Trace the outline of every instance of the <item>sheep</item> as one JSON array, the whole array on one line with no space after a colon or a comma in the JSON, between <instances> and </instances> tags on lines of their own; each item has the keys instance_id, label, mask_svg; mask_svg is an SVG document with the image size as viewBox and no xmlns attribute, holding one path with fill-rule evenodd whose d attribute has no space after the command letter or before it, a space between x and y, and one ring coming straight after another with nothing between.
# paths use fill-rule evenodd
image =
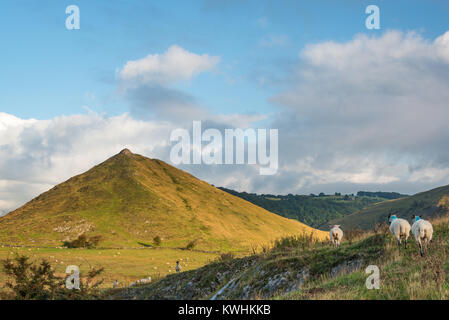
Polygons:
<instances>
[{"instance_id":1,"label":"sheep","mask_svg":"<svg viewBox=\"0 0 449 320\"><path fill-rule=\"evenodd\" d=\"M116 288L118 285L118 280L114 280L113 284L113 288Z\"/></svg>"},{"instance_id":2,"label":"sheep","mask_svg":"<svg viewBox=\"0 0 449 320\"><path fill-rule=\"evenodd\" d=\"M390 229L390 231L395 237L398 243L398 247L402 246L401 245L401 239L403 238L405 239L404 244L405 249L407 249L407 243L411 228L411 227L408 221L404 219L399 218L398 219L396 215L389 215Z\"/></svg>"},{"instance_id":3,"label":"sheep","mask_svg":"<svg viewBox=\"0 0 449 320\"><path fill-rule=\"evenodd\" d=\"M175 269L177 273L181 272L182 270L182 268L179 261L180 260L176 261L176 265Z\"/></svg>"},{"instance_id":4,"label":"sheep","mask_svg":"<svg viewBox=\"0 0 449 320\"><path fill-rule=\"evenodd\" d=\"M152 277L147 277L149 278L145 278L143 279L137 280L137 284L141 284L150 283L152 279L150 278Z\"/></svg>"},{"instance_id":5,"label":"sheep","mask_svg":"<svg viewBox=\"0 0 449 320\"><path fill-rule=\"evenodd\" d=\"M134 282L131 282L129 286L130 287L132 287L136 285L150 283L152 280L153 279L149 276L148 278L140 279Z\"/></svg>"},{"instance_id":6,"label":"sheep","mask_svg":"<svg viewBox=\"0 0 449 320\"><path fill-rule=\"evenodd\" d=\"M420 251L420 255L422 256L424 255L422 242L425 241L424 242L426 249L428 248L428 244L432 239L433 233L433 229L432 225L429 221L422 219L418 216L413 215L412 217L413 223L412 228L412 232L415 238L415 239L418 243Z\"/></svg>"},{"instance_id":7,"label":"sheep","mask_svg":"<svg viewBox=\"0 0 449 320\"><path fill-rule=\"evenodd\" d=\"M340 247L339 246L343 237L343 232L340 228L340 225L334 225L330 230L330 240L332 244L336 247Z\"/></svg>"}]
</instances>

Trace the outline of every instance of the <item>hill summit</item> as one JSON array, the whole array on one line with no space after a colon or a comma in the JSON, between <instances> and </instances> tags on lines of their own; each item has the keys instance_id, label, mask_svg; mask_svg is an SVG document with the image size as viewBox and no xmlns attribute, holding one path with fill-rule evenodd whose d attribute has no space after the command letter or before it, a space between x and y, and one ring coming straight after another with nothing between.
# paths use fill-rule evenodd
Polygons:
<instances>
[{"instance_id":1,"label":"hill summit","mask_svg":"<svg viewBox=\"0 0 449 320\"><path fill-rule=\"evenodd\" d=\"M100 235L102 239L100 247L139 247L154 244L155 237L161 239L160 246L184 248L190 243L194 243L197 248L207 250L237 250L263 244L280 237L313 232L315 236L322 239L328 234L309 227L297 221L281 217L244 200L222 191L195 177L160 160L147 158L125 149L118 154L82 174L75 176L40 195L20 208L0 218L0 243L14 245L20 244L46 246L62 245L63 242L75 239L82 234L91 235Z\"/></svg>"}]
</instances>

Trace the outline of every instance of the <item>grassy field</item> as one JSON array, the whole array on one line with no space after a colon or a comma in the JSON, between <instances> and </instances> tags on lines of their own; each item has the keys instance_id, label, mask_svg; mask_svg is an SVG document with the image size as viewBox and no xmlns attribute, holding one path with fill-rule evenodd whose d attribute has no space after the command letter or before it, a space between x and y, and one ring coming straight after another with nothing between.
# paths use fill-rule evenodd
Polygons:
<instances>
[{"instance_id":1,"label":"grassy field","mask_svg":"<svg viewBox=\"0 0 449 320\"><path fill-rule=\"evenodd\" d=\"M114 280L118 279L120 283L119 286L127 286L130 282L150 276L155 280L174 272L175 264L178 259L184 271L198 268L216 259L218 255L217 253L211 253L195 251L163 248L129 249L123 249L119 250L113 249L85 249L31 248L12 248L0 247L0 259L13 258L15 254L25 255L31 258L31 261L39 262L42 259L47 259L55 269L57 274L61 276L65 276L65 270L68 265L76 265L80 267L81 277L85 273L92 267L101 266L105 268L104 273L99 277L104 279L103 288L111 288ZM1 291L6 279L5 275L0 271L0 289Z\"/></svg>"},{"instance_id":2,"label":"grassy field","mask_svg":"<svg viewBox=\"0 0 449 320\"><path fill-rule=\"evenodd\" d=\"M396 241L387 229L380 229L376 232L368 232L343 243L337 250L327 243L308 243L304 237L290 237L276 243L274 247L261 253L235 259L223 259L206 265L196 270L170 275L154 283L140 287L135 291L119 290L112 293L112 297L118 299L210 299L220 291L220 299L246 299L339 300L390 299L396 300L435 299L449 299L449 217L434 219L434 238L429 250L422 258L415 241L411 235L408 248L398 248ZM365 283L368 276L364 270L369 265L378 265L380 272L380 290L370 290L366 288Z\"/></svg>"},{"instance_id":3,"label":"grassy field","mask_svg":"<svg viewBox=\"0 0 449 320\"><path fill-rule=\"evenodd\" d=\"M380 290L368 290L364 284L368 276L363 269L333 278L325 274L309 282L299 291L292 293L278 296L277 299L299 299L330 300L355 300L364 299L425 300L430 299L445 300L449 299L449 217L434 220L434 239L425 257L420 256L416 242L412 239L408 248L399 250L394 240L388 235L388 240L384 246L383 253L376 259L372 259L371 264L377 265L380 270ZM338 253L353 249L347 243L339 249Z\"/></svg>"}]
</instances>

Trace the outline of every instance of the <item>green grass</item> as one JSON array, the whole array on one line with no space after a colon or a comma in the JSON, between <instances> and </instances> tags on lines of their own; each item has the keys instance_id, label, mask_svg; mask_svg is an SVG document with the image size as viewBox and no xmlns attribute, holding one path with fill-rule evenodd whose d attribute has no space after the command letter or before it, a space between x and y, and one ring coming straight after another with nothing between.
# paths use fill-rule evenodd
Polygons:
<instances>
[{"instance_id":1,"label":"green grass","mask_svg":"<svg viewBox=\"0 0 449 320\"><path fill-rule=\"evenodd\" d=\"M307 300L311 299L326 300L393 299L397 300L420 299L449 299L449 218L441 218L433 221L435 231L434 240L427 255L421 258L415 242L411 237L408 249L399 248L391 234L382 231L366 233L351 242L346 241L337 249L332 247L327 243L317 242L307 243L307 235L290 237L276 241L271 248L263 247L256 253L250 256L237 258L225 257L212 262L196 270L169 275L150 285L142 286L133 291L125 290L111 291L111 297L118 299L209 299L225 285L229 285L221 298L228 299L294 299ZM364 269L369 265L377 265L380 270L380 290L370 290L364 285L368 276ZM281 278L286 278L272 290L266 285ZM303 281L297 282L301 275Z\"/></svg>"},{"instance_id":2,"label":"green grass","mask_svg":"<svg viewBox=\"0 0 449 320\"><path fill-rule=\"evenodd\" d=\"M387 238L382 255L372 261L372 264L376 264L380 270L380 290L368 290L365 285L368 275L362 270L338 277L332 278L325 273L309 282L299 291L276 297L276 299L295 299L342 300L377 299L412 300L435 299L445 300L449 298L449 220L445 218L434 222L435 232L434 240L424 258L419 255L419 251L414 239L410 241L408 249L398 248L391 236Z\"/></svg>"},{"instance_id":3,"label":"green grass","mask_svg":"<svg viewBox=\"0 0 449 320\"><path fill-rule=\"evenodd\" d=\"M38 262L42 259L47 259L55 269L58 274L64 276L67 265L76 265L80 267L81 274L86 273L91 267L100 266L104 267L104 272L101 277L105 279L103 287L107 288L111 288L114 280L118 279L121 286L128 286L130 282L150 276L155 280L175 272L175 264L179 259L182 267L185 271L196 269L216 259L220 254L188 250L181 250L161 248L155 249L78 249L36 248L10 248L0 247L0 260L13 257L17 254L29 256L32 261ZM3 287L7 279L1 269L0 272L0 291Z\"/></svg>"}]
</instances>

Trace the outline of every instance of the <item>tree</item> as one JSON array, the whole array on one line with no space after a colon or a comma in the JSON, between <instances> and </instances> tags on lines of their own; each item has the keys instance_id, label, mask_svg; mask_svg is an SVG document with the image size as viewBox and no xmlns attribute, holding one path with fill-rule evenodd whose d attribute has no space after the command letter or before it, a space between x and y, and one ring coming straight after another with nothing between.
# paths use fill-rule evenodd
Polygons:
<instances>
[{"instance_id":1,"label":"tree","mask_svg":"<svg viewBox=\"0 0 449 320\"><path fill-rule=\"evenodd\" d=\"M160 236L155 236L153 239L154 244L157 246L158 246L160 245L162 240Z\"/></svg>"}]
</instances>

